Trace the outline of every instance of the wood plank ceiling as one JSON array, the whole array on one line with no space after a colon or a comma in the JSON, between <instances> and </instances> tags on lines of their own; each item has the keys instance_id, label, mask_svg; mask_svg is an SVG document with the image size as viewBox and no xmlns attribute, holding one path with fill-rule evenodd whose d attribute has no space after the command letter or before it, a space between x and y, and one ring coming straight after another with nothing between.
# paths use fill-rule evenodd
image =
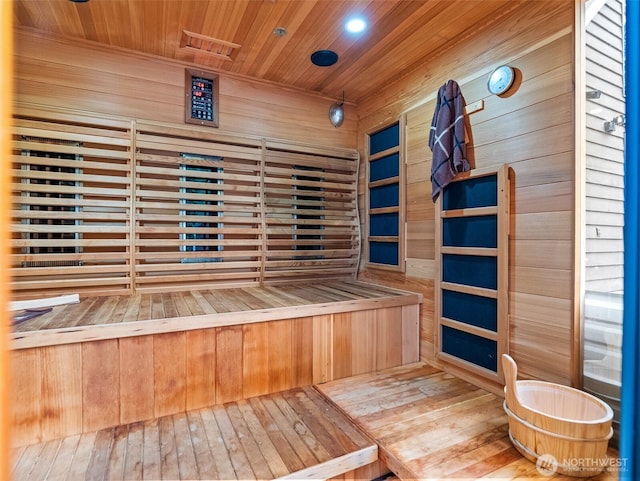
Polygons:
<instances>
[{"instance_id":1,"label":"wood plank ceiling","mask_svg":"<svg viewBox=\"0 0 640 481\"><path fill-rule=\"evenodd\" d=\"M14 0L14 25L64 36L88 40L196 64L213 71L226 72L320 93L338 98L345 92L347 100L358 102L372 95L407 72L427 63L433 58L451 48L456 42L492 25L499 17L516 12L526 18L529 5L541 3L524 0L145 0L90 0L84 4L66 0ZM228 59L182 47L185 31L236 44ZM319 49L330 49L339 54L339 61L332 67L317 67L310 62L310 54ZM357 13L367 20L368 30L361 34L348 34L343 28L345 21ZM287 35L277 38L273 33L275 27L286 27ZM224 45L220 52L227 53Z\"/></svg>"}]
</instances>

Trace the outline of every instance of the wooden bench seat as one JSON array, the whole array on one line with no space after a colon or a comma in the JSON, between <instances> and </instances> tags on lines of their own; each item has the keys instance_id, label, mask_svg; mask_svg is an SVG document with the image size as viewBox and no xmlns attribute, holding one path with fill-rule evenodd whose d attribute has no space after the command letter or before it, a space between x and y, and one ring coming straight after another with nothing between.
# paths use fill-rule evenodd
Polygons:
<instances>
[{"instance_id":1,"label":"wooden bench seat","mask_svg":"<svg viewBox=\"0 0 640 481\"><path fill-rule=\"evenodd\" d=\"M133 423L319 383L418 361L420 295L349 280L336 280L307 284L145 294L131 296L81 297L80 303L54 307L51 312L16 325L11 339L12 399L12 445L16 447Z\"/></svg>"},{"instance_id":2,"label":"wooden bench seat","mask_svg":"<svg viewBox=\"0 0 640 481\"><path fill-rule=\"evenodd\" d=\"M303 283L291 285L200 290L119 296L83 297L80 303L57 306L50 312L15 325L11 338L11 349L17 349L77 342L118 338L269 321L408 305L416 305L421 302L421 295L370 284L347 280L336 280L317 283Z\"/></svg>"},{"instance_id":3,"label":"wooden bench seat","mask_svg":"<svg viewBox=\"0 0 640 481\"><path fill-rule=\"evenodd\" d=\"M353 477L371 479L377 476L381 468L377 462L377 446L311 386L167 416L145 422L139 422L63 438L15 449L13 453L13 479L51 480L104 479L117 480L154 479L196 480L235 479L329 479L363 468L363 472Z\"/></svg>"}]
</instances>

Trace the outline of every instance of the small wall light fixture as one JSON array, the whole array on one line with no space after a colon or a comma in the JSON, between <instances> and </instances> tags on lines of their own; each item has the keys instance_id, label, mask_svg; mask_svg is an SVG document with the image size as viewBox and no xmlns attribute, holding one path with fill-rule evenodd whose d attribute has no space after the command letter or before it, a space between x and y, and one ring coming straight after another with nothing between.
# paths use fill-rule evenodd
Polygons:
<instances>
[{"instance_id":1,"label":"small wall light fixture","mask_svg":"<svg viewBox=\"0 0 640 481\"><path fill-rule=\"evenodd\" d=\"M611 121L604 122L604 131L608 133L614 132L616 130L616 126L620 126L624 127L626 123L626 119L624 114L619 114L614 117Z\"/></svg>"},{"instance_id":2,"label":"small wall light fixture","mask_svg":"<svg viewBox=\"0 0 640 481\"><path fill-rule=\"evenodd\" d=\"M599 90L590 90L586 92L586 98L590 100L597 99L599 99L601 95L601 91Z\"/></svg>"},{"instance_id":3,"label":"small wall light fixture","mask_svg":"<svg viewBox=\"0 0 640 481\"><path fill-rule=\"evenodd\" d=\"M344 91L342 101L337 102L331 105L329 111L329 118L332 125L337 128L341 126L344 120L344 111L343 107L344 101Z\"/></svg>"}]
</instances>

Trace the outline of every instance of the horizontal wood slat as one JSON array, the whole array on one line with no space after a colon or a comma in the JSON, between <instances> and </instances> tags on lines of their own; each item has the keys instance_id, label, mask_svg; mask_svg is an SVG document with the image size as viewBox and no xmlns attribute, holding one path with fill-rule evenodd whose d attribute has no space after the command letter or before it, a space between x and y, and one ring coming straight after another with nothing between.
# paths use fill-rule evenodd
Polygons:
<instances>
[{"instance_id":1,"label":"horizontal wood slat","mask_svg":"<svg viewBox=\"0 0 640 481\"><path fill-rule=\"evenodd\" d=\"M118 290L128 292L131 283L128 253L130 248L131 182L131 122L123 122L119 125L96 125L78 116L74 122L24 116L15 119L13 142L13 199L14 203L12 232L14 289L30 296L51 292Z\"/></svg>"},{"instance_id":2,"label":"horizontal wood slat","mask_svg":"<svg viewBox=\"0 0 640 481\"><path fill-rule=\"evenodd\" d=\"M353 277L359 253L357 214L357 151L241 136L218 131L206 132L177 125L138 121L102 123L95 119L43 111L23 112L15 119L13 162L13 254L16 296L32 296L35 288L54 295L72 290L90 296L121 289L121 293L167 289L178 290L186 285L217 287L320 278Z\"/></svg>"},{"instance_id":3,"label":"horizontal wood slat","mask_svg":"<svg viewBox=\"0 0 640 481\"><path fill-rule=\"evenodd\" d=\"M300 280L346 276L355 271L358 262L352 253L359 248L359 231L356 208L357 194L357 158L343 154L339 158L337 152L324 156L314 152L302 154L268 148L265 157L264 200L266 237L264 267L264 279L279 283Z\"/></svg>"}]
</instances>

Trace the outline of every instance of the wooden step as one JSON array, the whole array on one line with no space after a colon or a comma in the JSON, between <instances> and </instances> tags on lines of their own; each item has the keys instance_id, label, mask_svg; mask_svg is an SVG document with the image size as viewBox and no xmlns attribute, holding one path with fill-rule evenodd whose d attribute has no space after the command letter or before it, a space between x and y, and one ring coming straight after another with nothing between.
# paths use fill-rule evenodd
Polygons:
<instances>
[{"instance_id":1,"label":"wooden step","mask_svg":"<svg viewBox=\"0 0 640 481\"><path fill-rule=\"evenodd\" d=\"M364 434L312 387L305 387L178 414L54 440L15 449L13 453L13 480L135 479L174 479L178 480L245 479L328 479L363 468L370 480L377 464L377 445Z\"/></svg>"}]
</instances>

